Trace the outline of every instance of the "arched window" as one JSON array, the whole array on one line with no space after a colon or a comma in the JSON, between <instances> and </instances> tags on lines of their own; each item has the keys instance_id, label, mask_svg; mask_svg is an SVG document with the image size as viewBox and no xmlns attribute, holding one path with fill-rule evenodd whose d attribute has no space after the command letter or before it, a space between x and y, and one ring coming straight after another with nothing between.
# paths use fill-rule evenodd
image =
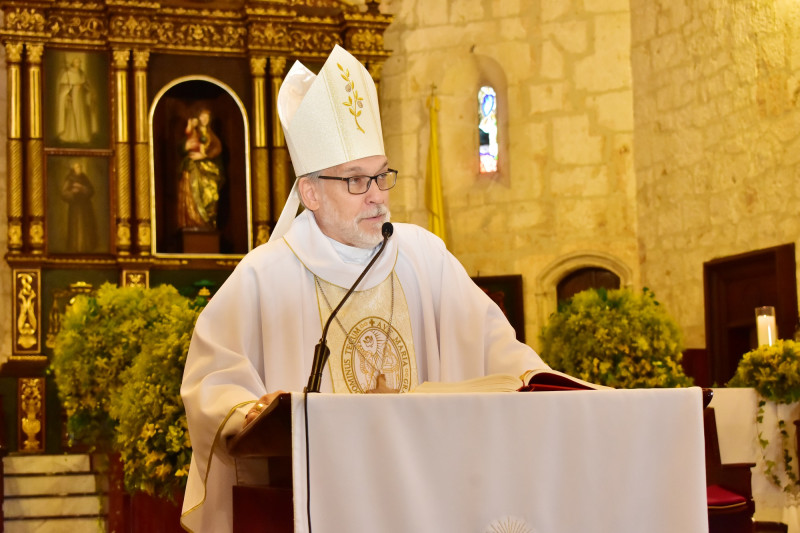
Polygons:
<instances>
[{"instance_id":1,"label":"arched window","mask_svg":"<svg viewBox=\"0 0 800 533\"><path fill-rule=\"evenodd\" d=\"M586 267L574 271L564 277L557 285L557 298L558 302L566 301L576 294L584 290L595 288L616 289L620 289L620 278L614 273L604 268L592 267Z\"/></svg>"},{"instance_id":2,"label":"arched window","mask_svg":"<svg viewBox=\"0 0 800 533\"><path fill-rule=\"evenodd\" d=\"M479 144L480 173L494 173L498 171L498 157L499 153L498 134L497 105L497 94L493 87L489 86L482 86L478 92L478 116L479 122L478 126Z\"/></svg>"}]
</instances>

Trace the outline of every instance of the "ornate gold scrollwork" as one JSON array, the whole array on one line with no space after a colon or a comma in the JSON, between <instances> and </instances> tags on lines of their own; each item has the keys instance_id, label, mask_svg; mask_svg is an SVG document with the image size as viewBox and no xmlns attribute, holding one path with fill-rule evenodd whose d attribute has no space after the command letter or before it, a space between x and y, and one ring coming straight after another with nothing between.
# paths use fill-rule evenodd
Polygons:
<instances>
[{"instance_id":1,"label":"ornate gold scrollwork","mask_svg":"<svg viewBox=\"0 0 800 533\"><path fill-rule=\"evenodd\" d=\"M332 29L319 29L315 30L301 29L297 29L290 32L290 39L293 44L296 51L302 54L311 54L316 53L322 56L326 55L336 44L343 45L342 39L337 32Z\"/></svg>"},{"instance_id":2,"label":"ornate gold scrollwork","mask_svg":"<svg viewBox=\"0 0 800 533\"><path fill-rule=\"evenodd\" d=\"M156 28L149 16L137 16L130 14L122 16L113 16L110 21L109 25L111 34L117 39L136 41L145 41L153 39L153 35Z\"/></svg>"},{"instance_id":3,"label":"ornate gold scrollwork","mask_svg":"<svg viewBox=\"0 0 800 533\"><path fill-rule=\"evenodd\" d=\"M17 271L15 275L16 288L17 292L16 319L16 337L15 348L21 348L25 350L35 350L39 343L38 329L39 323L39 271L31 271L23 272Z\"/></svg>"},{"instance_id":4,"label":"ornate gold scrollwork","mask_svg":"<svg viewBox=\"0 0 800 533\"><path fill-rule=\"evenodd\" d=\"M249 46L252 48L272 48L291 49L291 41L290 36L285 24L279 22L275 23L271 22L254 23L250 28L249 35Z\"/></svg>"},{"instance_id":5,"label":"ornate gold scrollwork","mask_svg":"<svg viewBox=\"0 0 800 533\"><path fill-rule=\"evenodd\" d=\"M247 31L245 27L232 23L211 23L189 22L185 23L169 21L158 22L156 32L159 45L166 45L172 48L211 50L223 50L227 49L244 50Z\"/></svg>"},{"instance_id":6,"label":"ornate gold scrollwork","mask_svg":"<svg viewBox=\"0 0 800 533\"><path fill-rule=\"evenodd\" d=\"M21 449L26 452L38 452L43 450L43 444L38 438L42 432L44 413L43 409L44 385L44 378L20 378L18 385L19 395L19 408L21 416L20 423L22 431L27 437L22 444Z\"/></svg>"},{"instance_id":7,"label":"ornate gold scrollwork","mask_svg":"<svg viewBox=\"0 0 800 533\"><path fill-rule=\"evenodd\" d=\"M50 16L47 24L52 36L59 39L100 41L104 39L108 31L106 20L100 16L87 16L84 14L64 14L58 13Z\"/></svg>"},{"instance_id":8,"label":"ornate gold scrollwork","mask_svg":"<svg viewBox=\"0 0 800 533\"><path fill-rule=\"evenodd\" d=\"M46 19L43 13L39 9L16 8L5 13L5 27L16 32L27 33L42 33L45 31Z\"/></svg>"}]
</instances>

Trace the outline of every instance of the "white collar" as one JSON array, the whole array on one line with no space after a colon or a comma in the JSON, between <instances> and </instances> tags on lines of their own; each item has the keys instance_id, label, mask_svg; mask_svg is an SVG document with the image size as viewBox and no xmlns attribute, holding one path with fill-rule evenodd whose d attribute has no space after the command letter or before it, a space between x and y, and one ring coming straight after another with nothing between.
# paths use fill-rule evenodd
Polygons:
<instances>
[{"instance_id":1,"label":"white collar","mask_svg":"<svg viewBox=\"0 0 800 533\"><path fill-rule=\"evenodd\" d=\"M347 261L352 258L351 254L353 248L337 243L344 248L344 256L340 254L334 241L323 234L319 228L311 211L306 210L295 218L284 239L298 259L315 275L328 282L343 288L349 288L362 272L364 263ZM376 286L390 274L396 263L398 252L396 236L388 240L386 249L359 285L358 290L370 289ZM361 253L372 254L376 250L366 250L354 249Z\"/></svg>"},{"instance_id":2,"label":"white collar","mask_svg":"<svg viewBox=\"0 0 800 533\"><path fill-rule=\"evenodd\" d=\"M326 235L326 237L331 243L334 249L342 260L346 263L366 266L369 261L377 252L380 248L380 243L374 247L370 249L349 246L338 241Z\"/></svg>"}]
</instances>

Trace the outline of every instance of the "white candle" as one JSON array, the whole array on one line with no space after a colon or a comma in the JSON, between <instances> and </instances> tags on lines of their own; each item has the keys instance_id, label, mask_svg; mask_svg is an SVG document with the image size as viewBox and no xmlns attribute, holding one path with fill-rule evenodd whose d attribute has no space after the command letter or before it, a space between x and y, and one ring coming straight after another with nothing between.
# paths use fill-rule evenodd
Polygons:
<instances>
[{"instance_id":1,"label":"white candle","mask_svg":"<svg viewBox=\"0 0 800 533\"><path fill-rule=\"evenodd\" d=\"M776 329L776 321L775 316L765 315L757 315L757 332L758 344L759 346L766 345L770 346L774 344L777 338Z\"/></svg>"}]
</instances>

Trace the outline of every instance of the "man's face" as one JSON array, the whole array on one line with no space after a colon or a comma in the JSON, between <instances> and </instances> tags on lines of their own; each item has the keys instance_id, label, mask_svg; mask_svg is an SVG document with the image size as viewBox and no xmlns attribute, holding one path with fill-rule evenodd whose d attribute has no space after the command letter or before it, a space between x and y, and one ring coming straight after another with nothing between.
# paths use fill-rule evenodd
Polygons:
<instances>
[{"instance_id":1,"label":"man's face","mask_svg":"<svg viewBox=\"0 0 800 533\"><path fill-rule=\"evenodd\" d=\"M381 229L384 222L390 221L390 214L388 206L389 192L380 190L373 182L365 194L355 195L348 192L347 183L342 180L305 180L308 186L303 196L305 205L313 211L318 225L326 235L346 245L362 248L372 248L382 241ZM370 156L323 170L320 175L338 177L373 176L388 170L388 159L384 156Z\"/></svg>"}]
</instances>

